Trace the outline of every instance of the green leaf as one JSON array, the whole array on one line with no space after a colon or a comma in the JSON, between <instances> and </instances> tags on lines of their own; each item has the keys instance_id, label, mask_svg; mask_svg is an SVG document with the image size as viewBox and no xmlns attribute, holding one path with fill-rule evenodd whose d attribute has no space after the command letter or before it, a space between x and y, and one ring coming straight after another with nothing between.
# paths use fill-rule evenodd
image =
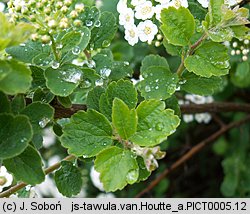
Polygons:
<instances>
[{"instance_id":1,"label":"green leaf","mask_svg":"<svg viewBox=\"0 0 250 214\"><path fill-rule=\"evenodd\" d=\"M139 176L137 182L144 181L151 175L151 172L148 171L145 165L144 160L141 156L139 156L137 157L137 161L139 168Z\"/></svg>"},{"instance_id":2,"label":"green leaf","mask_svg":"<svg viewBox=\"0 0 250 214\"><path fill-rule=\"evenodd\" d=\"M243 165L241 158L240 158L235 155L236 156L229 157L224 160L223 160L222 164L225 175L224 179L221 185L221 191L226 197L230 197L234 196L236 190L239 182L240 176L240 172L242 169L242 163Z\"/></svg>"},{"instance_id":3,"label":"green leaf","mask_svg":"<svg viewBox=\"0 0 250 214\"><path fill-rule=\"evenodd\" d=\"M246 88L250 86L250 77L249 79L250 73L250 69L249 62L242 62L237 64L236 70L235 72L231 72L230 76L231 78L232 83L236 86L242 88Z\"/></svg>"},{"instance_id":4,"label":"green leaf","mask_svg":"<svg viewBox=\"0 0 250 214\"><path fill-rule=\"evenodd\" d=\"M22 115L14 116L10 114L0 114L0 148L1 146L0 155L0 159L3 159L12 158L22 153L28 145L28 144L32 138L32 128L27 116Z\"/></svg>"},{"instance_id":5,"label":"green leaf","mask_svg":"<svg viewBox=\"0 0 250 214\"><path fill-rule=\"evenodd\" d=\"M97 155L95 162L95 168L100 174L100 179L103 184L105 191L109 192L123 189L127 184L132 184L136 182L138 178L139 174L139 170L137 162L132 152L116 147L113 146L103 151Z\"/></svg>"},{"instance_id":6,"label":"green leaf","mask_svg":"<svg viewBox=\"0 0 250 214\"><path fill-rule=\"evenodd\" d=\"M146 70L142 72L142 77L143 75L144 80L140 81L138 89L140 90L142 96L146 99L162 99L164 100L168 98L174 93L175 93L178 81L178 77L177 74L171 72L168 68L164 67L155 66L151 66Z\"/></svg>"},{"instance_id":7,"label":"green leaf","mask_svg":"<svg viewBox=\"0 0 250 214\"><path fill-rule=\"evenodd\" d=\"M81 191L82 185L82 178L81 173L78 168L68 161L62 161L61 164L61 168L57 171L55 173L55 182L58 189L60 193L67 197L72 197L70 196L76 195Z\"/></svg>"},{"instance_id":8,"label":"green leaf","mask_svg":"<svg viewBox=\"0 0 250 214\"><path fill-rule=\"evenodd\" d=\"M133 73L133 69L130 67L128 62L118 61L116 61L112 63L111 69L111 73L109 77L112 80L118 81L118 80L132 75Z\"/></svg>"},{"instance_id":9,"label":"green leaf","mask_svg":"<svg viewBox=\"0 0 250 214\"><path fill-rule=\"evenodd\" d=\"M23 64L14 60L12 60L7 62L9 69L9 71L5 77L0 80L0 91L2 91L7 94L12 95L14 95L18 93L25 93L30 88L32 80L31 73L31 71ZM0 59L0 64L1 66L2 62ZM6 65L5 62L4 65ZM1 67L0 69L1 71Z\"/></svg>"},{"instance_id":10,"label":"green leaf","mask_svg":"<svg viewBox=\"0 0 250 214\"><path fill-rule=\"evenodd\" d=\"M180 122L180 119L174 114L173 110L169 109L165 109L165 103L161 101L157 100L144 100L137 108L138 121L137 132L129 139L134 143L140 146L154 146L159 144L163 141L167 139L168 136L174 133Z\"/></svg>"},{"instance_id":11,"label":"green leaf","mask_svg":"<svg viewBox=\"0 0 250 214\"><path fill-rule=\"evenodd\" d=\"M211 77L209 78L198 76L192 73L186 73L183 75L184 81L183 79L184 84L181 85L181 89L187 92L192 94L196 94L204 96L212 95L213 94L220 91L223 87L224 86L223 79L220 77Z\"/></svg>"},{"instance_id":12,"label":"green leaf","mask_svg":"<svg viewBox=\"0 0 250 214\"><path fill-rule=\"evenodd\" d=\"M5 14L1 12L0 13L0 24L1 28L0 43L0 51L8 47L14 46L19 44L23 42L29 38L34 29L32 25L29 24L24 22L20 22L16 24L9 22Z\"/></svg>"},{"instance_id":13,"label":"green leaf","mask_svg":"<svg viewBox=\"0 0 250 214\"><path fill-rule=\"evenodd\" d=\"M160 67L164 67L169 70L170 70L167 60L165 58L158 55L149 55L147 56L143 59L141 69L140 67L140 72L142 73L149 69L151 67L156 67L156 66Z\"/></svg>"},{"instance_id":14,"label":"green leaf","mask_svg":"<svg viewBox=\"0 0 250 214\"><path fill-rule=\"evenodd\" d=\"M39 184L40 183L44 181L45 177L44 170L43 172L42 166L42 162L41 158L39 154L33 147L29 145L25 150L24 152L17 156L11 159L8 159L4 160L4 164L8 171L14 174L15 177L17 181L22 181L31 185Z\"/></svg>"},{"instance_id":15,"label":"green leaf","mask_svg":"<svg viewBox=\"0 0 250 214\"><path fill-rule=\"evenodd\" d=\"M104 88L103 88L99 86L96 87L89 92L87 98L86 102L88 109L93 109L97 111L99 111L99 106L100 98L103 93L105 93L105 92Z\"/></svg>"},{"instance_id":16,"label":"green leaf","mask_svg":"<svg viewBox=\"0 0 250 214\"><path fill-rule=\"evenodd\" d=\"M64 107L67 108L71 108L72 106L71 100L70 97L57 97L58 102Z\"/></svg>"},{"instance_id":17,"label":"green leaf","mask_svg":"<svg viewBox=\"0 0 250 214\"><path fill-rule=\"evenodd\" d=\"M19 94L20 95L16 95L12 101L11 104L12 113L17 114L19 113L25 108L26 104L25 100L23 95Z\"/></svg>"},{"instance_id":18,"label":"green leaf","mask_svg":"<svg viewBox=\"0 0 250 214\"><path fill-rule=\"evenodd\" d=\"M46 82L44 76L44 70L36 66L30 66L30 67L32 74L33 81L32 82L32 88L34 89L38 88L42 88L46 87L46 83L45 85Z\"/></svg>"},{"instance_id":19,"label":"green leaf","mask_svg":"<svg viewBox=\"0 0 250 214\"><path fill-rule=\"evenodd\" d=\"M96 156L100 152L112 144L112 128L108 120L101 114L94 110L91 109L86 112L80 111L72 116L69 124L65 125L63 129L63 134L61 137L61 141L63 146L69 149L68 152L71 154L78 156L91 157Z\"/></svg>"},{"instance_id":20,"label":"green leaf","mask_svg":"<svg viewBox=\"0 0 250 214\"><path fill-rule=\"evenodd\" d=\"M63 65L63 66L56 69L50 68L46 69L44 74L45 76L46 81L46 85L55 95L65 97L70 95L77 87L80 83L82 77L82 73L81 69L76 66L72 65Z\"/></svg>"},{"instance_id":21,"label":"green leaf","mask_svg":"<svg viewBox=\"0 0 250 214\"><path fill-rule=\"evenodd\" d=\"M79 45L78 43L78 47L81 49L79 50L85 50L88 45L91 38L91 31L86 27L82 27L78 30L81 32L81 39Z\"/></svg>"},{"instance_id":22,"label":"green leaf","mask_svg":"<svg viewBox=\"0 0 250 214\"><path fill-rule=\"evenodd\" d=\"M204 20L207 13L207 10L201 6L198 2L194 1L193 2L189 2L189 4L188 8L196 20L197 19L201 21Z\"/></svg>"},{"instance_id":23,"label":"green leaf","mask_svg":"<svg viewBox=\"0 0 250 214\"><path fill-rule=\"evenodd\" d=\"M135 109L130 110L128 106L121 100L117 98L115 98L113 102L112 115L112 122L114 127L118 133L121 138L126 140L136 132L138 119L136 113Z\"/></svg>"},{"instance_id":24,"label":"green leaf","mask_svg":"<svg viewBox=\"0 0 250 214\"><path fill-rule=\"evenodd\" d=\"M112 82L109 84L105 94L102 94L100 98L100 110L107 118L111 120L112 110L113 100L116 98L123 100L126 105L131 109L135 108L137 104L137 92L134 86L130 81L120 80L117 82Z\"/></svg>"},{"instance_id":25,"label":"green leaf","mask_svg":"<svg viewBox=\"0 0 250 214\"><path fill-rule=\"evenodd\" d=\"M84 24L86 26L90 29L94 28L98 22L98 21L100 17L100 11L95 7L85 7L83 12L79 14L78 19L81 20ZM93 5L92 3L91 5Z\"/></svg>"},{"instance_id":26,"label":"green leaf","mask_svg":"<svg viewBox=\"0 0 250 214\"><path fill-rule=\"evenodd\" d=\"M223 3L224 5L224 0L210 0L208 9L209 11L209 17L210 23L209 25L210 27L215 26L219 23L221 22L222 12L221 13L222 7Z\"/></svg>"},{"instance_id":27,"label":"green leaf","mask_svg":"<svg viewBox=\"0 0 250 214\"><path fill-rule=\"evenodd\" d=\"M35 62L39 65L43 66L47 65L51 62L41 61L47 58L48 60L48 57L51 61L53 58L52 59L51 47L48 45L42 45L42 43L38 42L29 41L24 44L17 46L11 47L6 49L6 52L16 59L26 63L30 63L32 62L34 58L36 58ZM42 60L39 62L40 57Z\"/></svg>"},{"instance_id":28,"label":"green leaf","mask_svg":"<svg viewBox=\"0 0 250 214\"><path fill-rule=\"evenodd\" d=\"M165 37L163 40L163 44L168 54L170 54L172 56L181 56L182 52L182 48L180 46L176 46L169 43Z\"/></svg>"},{"instance_id":29,"label":"green leaf","mask_svg":"<svg viewBox=\"0 0 250 214\"><path fill-rule=\"evenodd\" d=\"M0 91L0 114L3 113L7 113L11 112L11 108L9 99L8 98L5 94Z\"/></svg>"},{"instance_id":30,"label":"green leaf","mask_svg":"<svg viewBox=\"0 0 250 214\"><path fill-rule=\"evenodd\" d=\"M53 120L54 114L54 109L48 104L40 102L33 102L33 103L27 106L21 113L29 117L30 121L32 125L34 134L40 133L45 126L52 120Z\"/></svg>"},{"instance_id":31,"label":"green leaf","mask_svg":"<svg viewBox=\"0 0 250 214\"><path fill-rule=\"evenodd\" d=\"M177 97L174 95L172 95L169 99L165 100L166 108L170 108L170 109L174 110L175 115L179 116L180 118L181 116L181 112Z\"/></svg>"},{"instance_id":32,"label":"green leaf","mask_svg":"<svg viewBox=\"0 0 250 214\"><path fill-rule=\"evenodd\" d=\"M52 93L46 88L45 89L37 88L37 89L34 93L33 98L33 102L35 102L39 101L45 103L49 103L54 99L55 95Z\"/></svg>"},{"instance_id":33,"label":"green leaf","mask_svg":"<svg viewBox=\"0 0 250 214\"><path fill-rule=\"evenodd\" d=\"M11 67L10 67L8 62L6 61L1 60L0 63L0 81L6 77L10 72L11 74Z\"/></svg>"},{"instance_id":34,"label":"green leaf","mask_svg":"<svg viewBox=\"0 0 250 214\"><path fill-rule=\"evenodd\" d=\"M161 19L162 23L161 27L160 27L163 33L165 38L167 39L170 44L181 46L185 46L189 44L191 38L195 31L195 21L193 16L187 8L181 7L177 9L173 7L168 7L170 8L164 9L162 10L161 15Z\"/></svg>"},{"instance_id":35,"label":"green leaf","mask_svg":"<svg viewBox=\"0 0 250 214\"><path fill-rule=\"evenodd\" d=\"M71 31L67 33L66 33L62 38L60 42L62 45L62 51L65 52L72 50L73 48L77 46L79 48L78 46L81 41L82 37L81 33L76 31Z\"/></svg>"},{"instance_id":36,"label":"green leaf","mask_svg":"<svg viewBox=\"0 0 250 214\"><path fill-rule=\"evenodd\" d=\"M101 14L100 21L100 26L93 29L91 33L91 39L90 43L93 48L96 49L101 48L105 48L109 46L111 42L111 41L114 37L117 30L116 18L115 17L112 12L104 12Z\"/></svg>"},{"instance_id":37,"label":"green leaf","mask_svg":"<svg viewBox=\"0 0 250 214\"><path fill-rule=\"evenodd\" d=\"M224 45L213 42L207 42L201 46L195 51L194 55L188 56L185 61L185 67L186 67L188 71L195 73L197 75L208 78L212 76L220 76L228 74L230 66L229 61L228 51L226 47Z\"/></svg>"}]
</instances>

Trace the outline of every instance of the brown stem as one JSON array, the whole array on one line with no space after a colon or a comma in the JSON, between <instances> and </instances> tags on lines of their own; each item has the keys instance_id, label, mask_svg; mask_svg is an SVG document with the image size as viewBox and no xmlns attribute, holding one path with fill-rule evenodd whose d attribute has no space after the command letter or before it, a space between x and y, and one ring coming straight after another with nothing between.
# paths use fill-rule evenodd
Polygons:
<instances>
[{"instance_id":1,"label":"brown stem","mask_svg":"<svg viewBox=\"0 0 250 214\"><path fill-rule=\"evenodd\" d=\"M8 197L12 194L14 194L14 193L28 185L27 183L22 182L18 184L1 193L0 194L0 198ZM44 170L44 171L46 175L49 174L59 168L61 164L61 161L51 166ZM75 159L76 157L72 155L70 155L68 156L62 160L66 161L70 161Z\"/></svg>"},{"instance_id":2,"label":"brown stem","mask_svg":"<svg viewBox=\"0 0 250 214\"><path fill-rule=\"evenodd\" d=\"M173 171L190 159L204 148L204 147L213 142L218 138L231 129L237 127L250 121L250 115L247 116L247 117L239 121L233 122L228 125L222 127L220 130L216 132L212 135L195 146L189 151L181 157L173 164L161 174L142 191L138 194L135 196L138 198L142 197L145 194L152 190L156 185L160 183L161 179L162 180Z\"/></svg>"},{"instance_id":3,"label":"brown stem","mask_svg":"<svg viewBox=\"0 0 250 214\"><path fill-rule=\"evenodd\" d=\"M250 113L250 104L239 103L225 102L213 102L215 103L203 104L189 104L181 105L180 107L183 114L203 113L206 112L210 113L231 112L243 112ZM86 105L72 105L72 107L67 109L60 105L61 104L53 103L52 105L55 109L55 117L56 119L61 118L68 118L72 116L75 113L80 110L84 110L84 111L88 110Z\"/></svg>"},{"instance_id":4,"label":"brown stem","mask_svg":"<svg viewBox=\"0 0 250 214\"><path fill-rule=\"evenodd\" d=\"M206 112L212 113L227 112L243 112L250 113L250 104L239 103L223 102L213 102L215 103L201 104L189 104L181 105L180 107L183 114L201 113Z\"/></svg>"}]
</instances>

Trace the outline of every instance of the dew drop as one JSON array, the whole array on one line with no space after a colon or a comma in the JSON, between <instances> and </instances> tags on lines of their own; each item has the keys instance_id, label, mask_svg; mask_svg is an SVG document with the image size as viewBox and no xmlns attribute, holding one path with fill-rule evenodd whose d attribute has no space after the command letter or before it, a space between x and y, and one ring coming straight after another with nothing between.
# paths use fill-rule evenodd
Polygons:
<instances>
[{"instance_id":1,"label":"dew drop","mask_svg":"<svg viewBox=\"0 0 250 214\"><path fill-rule=\"evenodd\" d=\"M104 78L105 78L109 77L111 73L111 69L105 67L101 69L100 70L100 75Z\"/></svg>"},{"instance_id":2,"label":"dew drop","mask_svg":"<svg viewBox=\"0 0 250 214\"><path fill-rule=\"evenodd\" d=\"M96 80L95 83L96 86L103 86L103 82L104 83L102 79L98 79L100 80Z\"/></svg>"},{"instance_id":3,"label":"dew drop","mask_svg":"<svg viewBox=\"0 0 250 214\"><path fill-rule=\"evenodd\" d=\"M102 43L102 47L106 48L110 46L110 41L106 40L105 39Z\"/></svg>"},{"instance_id":4,"label":"dew drop","mask_svg":"<svg viewBox=\"0 0 250 214\"><path fill-rule=\"evenodd\" d=\"M81 51L79 47L77 46L72 49L72 53L75 55L79 55Z\"/></svg>"},{"instance_id":5,"label":"dew drop","mask_svg":"<svg viewBox=\"0 0 250 214\"><path fill-rule=\"evenodd\" d=\"M164 127L165 126L161 123L157 123L155 128L156 128L157 131L162 131L162 130Z\"/></svg>"},{"instance_id":6,"label":"dew drop","mask_svg":"<svg viewBox=\"0 0 250 214\"><path fill-rule=\"evenodd\" d=\"M124 64L125 66L129 66L129 62L125 61Z\"/></svg>"},{"instance_id":7,"label":"dew drop","mask_svg":"<svg viewBox=\"0 0 250 214\"><path fill-rule=\"evenodd\" d=\"M81 80L82 75L81 71L77 70L72 70L71 73L66 73L68 72L62 71L61 73L63 76L63 80L67 82L74 83L76 84L77 83Z\"/></svg>"},{"instance_id":8,"label":"dew drop","mask_svg":"<svg viewBox=\"0 0 250 214\"><path fill-rule=\"evenodd\" d=\"M95 27L100 27L101 25L101 24L100 20L97 20L95 24Z\"/></svg>"},{"instance_id":9,"label":"dew drop","mask_svg":"<svg viewBox=\"0 0 250 214\"><path fill-rule=\"evenodd\" d=\"M91 60L89 62L88 60L87 66L90 68L95 68L96 66L96 65L95 61Z\"/></svg>"},{"instance_id":10,"label":"dew drop","mask_svg":"<svg viewBox=\"0 0 250 214\"><path fill-rule=\"evenodd\" d=\"M139 174L138 170L133 170L129 171L126 177L126 180L128 184L132 184L136 182L138 178Z\"/></svg>"},{"instance_id":11,"label":"dew drop","mask_svg":"<svg viewBox=\"0 0 250 214\"><path fill-rule=\"evenodd\" d=\"M56 61L53 61L51 67L54 69L58 69L60 65L60 63Z\"/></svg>"},{"instance_id":12,"label":"dew drop","mask_svg":"<svg viewBox=\"0 0 250 214\"><path fill-rule=\"evenodd\" d=\"M58 49L62 49L63 45L60 43L61 44L57 44L56 48Z\"/></svg>"},{"instance_id":13,"label":"dew drop","mask_svg":"<svg viewBox=\"0 0 250 214\"><path fill-rule=\"evenodd\" d=\"M89 79L87 79L83 82L82 86L83 88L87 88L91 87L91 83Z\"/></svg>"},{"instance_id":14,"label":"dew drop","mask_svg":"<svg viewBox=\"0 0 250 214\"><path fill-rule=\"evenodd\" d=\"M27 45L25 43L21 43L20 45L21 47L25 47Z\"/></svg>"},{"instance_id":15,"label":"dew drop","mask_svg":"<svg viewBox=\"0 0 250 214\"><path fill-rule=\"evenodd\" d=\"M93 21L89 20L85 20L87 21L85 23L87 27L91 27L93 25Z\"/></svg>"},{"instance_id":16,"label":"dew drop","mask_svg":"<svg viewBox=\"0 0 250 214\"><path fill-rule=\"evenodd\" d=\"M42 129L43 128L50 122L50 119L48 118L41 118L43 119L39 121L39 125Z\"/></svg>"},{"instance_id":17,"label":"dew drop","mask_svg":"<svg viewBox=\"0 0 250 214\"><path fill-rule=\"evenodd\" d=\"M145 92L150 92L151 90L150 86L146 85L148 86L145 86Z\"/></svg>"}]
</instances>

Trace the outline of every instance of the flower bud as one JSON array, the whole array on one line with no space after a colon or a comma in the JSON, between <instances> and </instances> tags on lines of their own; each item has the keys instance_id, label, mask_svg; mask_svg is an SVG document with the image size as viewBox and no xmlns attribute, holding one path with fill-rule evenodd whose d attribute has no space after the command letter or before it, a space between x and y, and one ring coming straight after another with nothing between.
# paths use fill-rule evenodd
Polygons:
<instances>
[{"instance_id":1,"label":"flower bud","mask_svg":"<svg viewBox=\"0 0 250 214\"><path fill-rule=\"evenodd\" d=\"M48 35L44 35L41 37L42 43L47 44L50 42L50 37Z\"/></svg>"}]
</instances>

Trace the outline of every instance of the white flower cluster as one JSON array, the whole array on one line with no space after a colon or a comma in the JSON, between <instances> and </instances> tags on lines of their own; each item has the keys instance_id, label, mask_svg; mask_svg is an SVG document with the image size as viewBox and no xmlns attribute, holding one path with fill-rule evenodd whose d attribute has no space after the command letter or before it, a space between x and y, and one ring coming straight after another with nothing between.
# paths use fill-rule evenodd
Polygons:
<instances>
[{"instance_id":1,"label":"white flower cluster","mask_svg":"<svg viewBox=\"0 0 250 214\"><path fill-rule=\"evenodd\" d=\"M225 0L225 2L224 0L225 4L230 5L228 6L233 6L237 4L238 4L244 0ZM207 8L209 4L209 0L197 0L201 5L202 7Z\"/></svg>"},{"instance_id":2,"label":"white flower cluster","mask_svg":"<svg viewBox=\"0 0 250 214\"><path fill-rule=\"evenodd\" d=\"M0 12L3 12L5 9L5 4L2 2L0 2Z\"/></svg>"},{"instance_id":3,"label":"white flower cluster","mask_svg":"<svg viewBox=\"0 0 250 214\"><path fill-rule=\"evenodd\" d=\"M153 1L145 0L132 0L131 2L132 8L128 7L127 0L120 0L117 5L117 10L119 13L119 24L125 27L125 38L132 47L140 41L144 42L148 42L150 44L154 39L158 32L158 27L156 22L152 22L154 15L159 22L160 20L160 14L162 9L170 7L170 6L178 8L182 6L183 7L188 7L188 0L157 0ZM138 22L140 23L138 25L134 24ZM159 46L159 43L156 43L156 46ZM158 36L161 40L160 35Z\"/></svg>"},{"instance_id":4,"label":"white flower cluster","mask_svg":"<svg viewBox=\"0 0 250 214\"><path fill-rule=\"evenodd\" d=\"M196 95L191 94L187 94L186 96L185 94L185 101L183 100L179 100L179 103L180 105L193 103L194 104L199 104L212 103L213 101L213 97L211 96L206 96L208 97ZM199 123L204 123L208 124L211 120L212 118L210 114L208 113L197 113L195 114L184 114L183 117L184 122L189 123L195 120Z\"/></svg>"},{"instance_id":5,"label":"white flower cluster","mask_svg":"<svg viewBox=\"0 0 250 214\"><path fill-rule=\"evenodd\" d=\"M244 40L234 41L230 43L231 42L225 42L225 44L230 50L231 48L231 53L230 51L231 56L235 56L236 55L241 56L242 61L247 61L249 57L250 49L250 41L247 39Z\"/></svg>"},{"instance_id":6,"label":"white flower cluster","mask_svg":"<svg viewBox=\"0 0 250 214\"><path fill-rule=\"evenodd\" d=\"M1 166L0 169L0 192L2 192L5 187L9 187L12 183L13 180L13 176L9 173L8 173L6 168L3 166Z\"/></svg>"}]
</instances>

